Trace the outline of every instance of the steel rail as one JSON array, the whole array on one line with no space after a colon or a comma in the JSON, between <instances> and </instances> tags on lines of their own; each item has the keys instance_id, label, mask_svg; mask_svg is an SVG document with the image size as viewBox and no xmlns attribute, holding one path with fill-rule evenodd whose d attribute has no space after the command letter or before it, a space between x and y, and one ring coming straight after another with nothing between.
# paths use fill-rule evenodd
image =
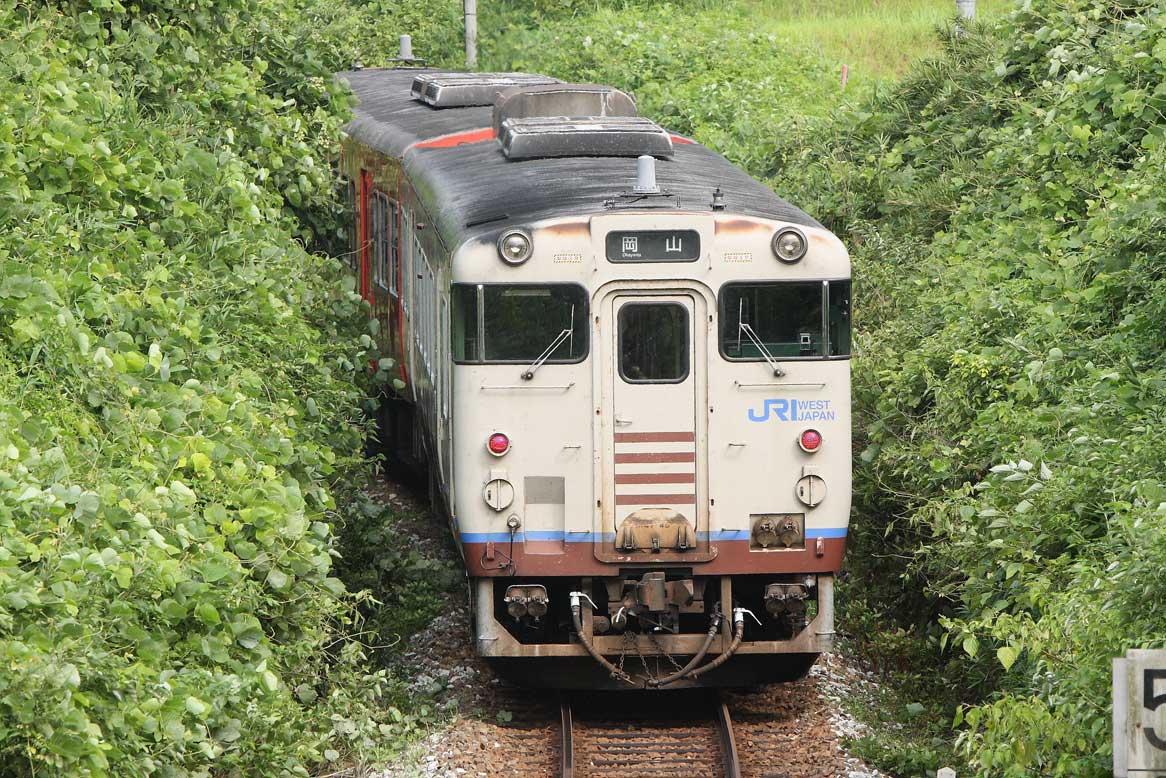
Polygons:
<instances>
[{"instance_id":1,"label":"steel rail","mask_svg":"<svg viewBox=\"0 0 1166 778\"><path fill-rule=\"evenodd\" d=\"M575 773L574 766L573 717L569 699L564 694L560 699L561 743L560 774L561 778L574 778Z\"/></svg>"},{"instance_id":2,"label":"steel rail","mask_svg":"<svg viewBox=\"0 0 1166 778\"><path fill-rule=\"evenodd\" d=\"M724 765L725 778L741 778L740 765L738 757L736 742L729 710L723 696L719 692L714 701L717 713L718 728L722 750L722 757Z\"/></svg>"}]
</instances>

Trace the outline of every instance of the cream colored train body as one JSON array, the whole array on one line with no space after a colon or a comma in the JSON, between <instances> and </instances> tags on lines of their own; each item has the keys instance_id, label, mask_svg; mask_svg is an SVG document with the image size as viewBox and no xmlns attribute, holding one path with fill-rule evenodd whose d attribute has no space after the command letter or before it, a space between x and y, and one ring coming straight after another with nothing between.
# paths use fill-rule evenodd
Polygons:
<instances>
[{"instance_id":1,"label":"cream colored train body","mask_svg":"<svg viewBox=\"0 0 1166 778\"><path fill-rule=\"evenodd\" d=\"M354 202L354 266L381 326L384 348L398 359L405 390L386 402L382 422L392 452L427 466L436 503L447 514L472 587L475 649L505 673L527 684L579 688L746 684L799 677L833 642L833 579L842 563L851 499L850 272L847 251L835 236L707 149L635 117L623 93L531 77L460 75L421 70L362 70L343 74L361 99L340 159Z\"/></svg>"}]
</instances>

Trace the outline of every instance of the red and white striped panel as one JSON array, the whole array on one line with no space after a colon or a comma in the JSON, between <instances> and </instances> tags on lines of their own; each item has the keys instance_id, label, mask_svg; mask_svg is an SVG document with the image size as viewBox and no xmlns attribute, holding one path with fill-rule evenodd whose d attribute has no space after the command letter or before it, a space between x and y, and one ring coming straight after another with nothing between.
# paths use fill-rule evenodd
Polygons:
<instances>
[{"instance_id":1,"label":"red and white striped panel","mask_svg":"<svg viewBox=\"0 0 1166 778\"><path fill-rule=\"evenodd\" d=\"M683 513L696 504L696 461L694 432L632 432L614 433L616 506L668 507L677 508Z\"/></svg>"}]
</instances>

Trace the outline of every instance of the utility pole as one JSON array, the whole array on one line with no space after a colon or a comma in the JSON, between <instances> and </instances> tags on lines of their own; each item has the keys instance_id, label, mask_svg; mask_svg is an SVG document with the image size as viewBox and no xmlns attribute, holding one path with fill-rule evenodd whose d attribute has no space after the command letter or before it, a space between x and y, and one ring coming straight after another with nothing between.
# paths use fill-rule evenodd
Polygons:
<instances>
[{"instance_id":1,"label":"utility pole","mask_svg":"<svg viewBox=\"0 0 1166 778\"><path fill-rule=\"evenodd\" d=\"M477 45L477 0L464 0L465 51L466 67L472 70L478 67Z\"/></svg>"}]
</instances>

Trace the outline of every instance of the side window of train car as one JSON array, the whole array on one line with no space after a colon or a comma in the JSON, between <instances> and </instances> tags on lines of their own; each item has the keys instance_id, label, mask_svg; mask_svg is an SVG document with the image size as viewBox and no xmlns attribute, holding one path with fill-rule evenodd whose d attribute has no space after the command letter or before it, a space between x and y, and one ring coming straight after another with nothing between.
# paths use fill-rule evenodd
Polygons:
<instances>
[{"instance_id":1,"label":"side window of train car","mask_svg":"<svg viewBox=\"0 0 1166 778\"><path fill-rule=\"evenodd\" d=\"M372 265L372 280L381 289L386 289L388 280L389 213L388 200L385 194L374 190L371 201L371 235L373 260Z\"/></svg>"},{"instance_id":2,"label":"side window of train car","mask_svg":"<svg viewBox=\"0 0 1166 778\"><path fill-rule=\"evenodd\" d=\"M399 226L400 209L396 201L388 200L388 256L389 260L388 271L388 285L390 293L395 296L398 294L398 281L400 273Z\"/></svg>"},{"instance_id":3,"label":"side window of train car","mask_svg":"<svg viewBox=\"0 0 1166 778\"><path fill-rule=\"evenodd\" d=\"M354 273L358 272L359 258L359 245L358 230L359 218L356 181L346 176L342 180L344 184L346 193L346 203L348 211L347 228L347 253L345 257L346 263Z\"/></svg>"},{"instance_id":4,"label":"side window of train car","mask_svg":"<svg viewBox=\"0 0 1166 778\"><path fill-rule=\"evenodd\" d=\"M434 378L433 367L435 335L435 300L436 292L433 272L429 264L428 258L418 239L414 246L413 264L416 274L413 286L415 291L414 310L415 332L419 350L428 375Z\"/></svg>"},{"instance_id":5,"label":"side window of train car","mask_svg":"<svg viewBox=\"0 0 1166 778\"><path fill-rule=\"evenodd\" d=\"M727 284L720 292L720 351L727 360L762 361L767 355L778 358L814 358L848 356L850 351L850 280L831 281L746 283Z\"/></svg>"},{"instance_id":6,"label":"side window of train car","mask_svg":"<svg viewBox=\"0 0 1166 778\"><path fill-rule=\"evenodd\" d=\"M400 270L398 292L402 310L406 318L410 318L409 292L411 285L413 241L412 237L414 232L412 212L402 207L401 212L401 230L399 244L399 254Z\"/></svg>"},{"instance_id":7,"label":"side window of train car","mask_svg":"<svg viewBox=\"0 0 1166 778\"><path fill-rule=\"evenodd\" d=\"M573 284L456 284L452 286L451 311L452 357L458 363L531 363L546 355L546 364L580 362L587 356L589 343L587 291L581 286Z\"/></svg>"}]
</instances>

